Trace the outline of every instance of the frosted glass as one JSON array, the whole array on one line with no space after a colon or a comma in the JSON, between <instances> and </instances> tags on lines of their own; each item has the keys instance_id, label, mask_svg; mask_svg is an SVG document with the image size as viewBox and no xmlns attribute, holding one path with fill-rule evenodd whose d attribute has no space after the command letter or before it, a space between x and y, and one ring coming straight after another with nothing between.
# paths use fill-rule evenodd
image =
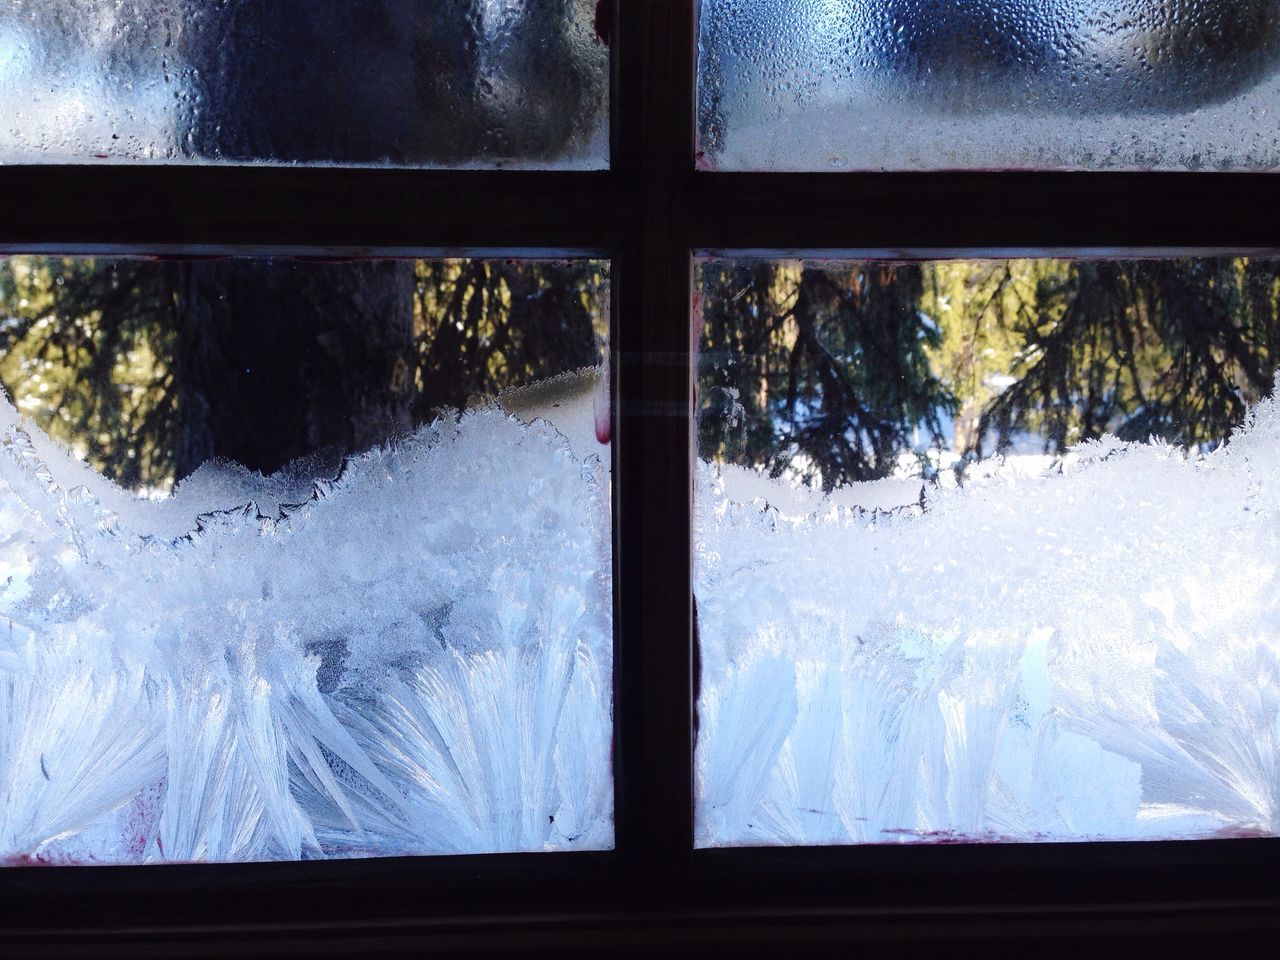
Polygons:
<instances>
[{"instance_id":1,"label":"frosted glass","mask_svg":"<svg viewBox=\"0 0 1280 960\"><path fill-rule=\"evenodd\" d=\"M933 263L704 261L697 267L699 356L695 574L701 665L696 754L696 839L700 846L1182 839L1280 835L1280 467L1280 401L1273 392L1275 344L1280 341L1280 260L1207 259L1151 261L942 261Z\"/></svg>"},{"instance_id":2,"label":"frosted glass","mask_svg":"<svg viewBox=\"0 0 1280 960\"><path fill-rule=\"evenodd\" d=\"M612 848L611 704L612 630L608 387L604 371L608 265L594 262L398 261L334 264L261 259L171 262L9 257L0 267L0 523L0 864L116 864L598 849Z\"/></svg>"},{"instance_id":3,"label":"frosted glass","mask_svg":"<svg viewBox=\"0 0 1280 960\"><path fill-rule=\"evenodd\" d=\"M607 168L608 47L596 28L595 0L226 0L10 0L0 10L0 163L209 162L338 164L454 167Z\"/></svg>"},{"instance_id":4,"label":"frosted glass","mask_svg":"<svg viewBox=\"0 0 1280 960\"><path fill-rule=\"evenodd\" d=\"M797 171L995 169L1269 170L1280 166L1280 5L1268 0L862 0L704 0L700 5L697 103L700 163L705 169Z\"/></svg>"}]
</instances>

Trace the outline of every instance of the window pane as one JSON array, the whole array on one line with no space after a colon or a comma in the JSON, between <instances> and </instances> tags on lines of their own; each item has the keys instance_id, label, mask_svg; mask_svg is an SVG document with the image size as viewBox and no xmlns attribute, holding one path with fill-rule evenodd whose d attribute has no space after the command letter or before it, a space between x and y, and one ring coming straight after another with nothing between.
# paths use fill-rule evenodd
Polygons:
<instances>
[{"instance_id":1,"label":"window pane","mask_svg":"<svg viewBox=\"0 0 1280 960\"><path fill-rule=\"evenodd\" d=\"M1280 486L1280 407L1270 392L1280 353L1280 260L1224 258L1140 260L959 260L912 263L703 260L697 267L699 466L696 506L696 592L702 664L697 751L697 840L703 845L1196 838L1280 833Z\"/></svg>"},{"instance_id":2,"label":"window pane","mask_svg":"<svg viewBox=\"0 0 1280 960\"><path fill-rule=\"evenodd\" d=\"M0 745L0 862L118 863L611 848L611 560L606 262L481 260L320 262L281 259L157 260L12 257L0 261L0 378L12 399L0 398Z\"/></svg>"},{"instance_id":3,"label":"window pane","mask_svg":"<svg viewBox=\"0 0 1280 960\"><path fill-rule=\"evenodd\" d=\"M700 5L698 103L701 165L716 170L1136 169L1141 170L1275 169L1280 166L1280 74L1280 7L1271 0L987 0L854 0L796 3L786 0L704 0Z\"/></svg>"},{"instance_id":4,"label":"window pane","mask_svg":"<svg viewBox=\"0 0 1280 960\"><path fill-rule=\"evenodd\" d=\"M595 0L234 0L214 3L207 0L10 0L0 13L0 163L209 162L336 164L448 167L606 168L608 164L608 23L597 24Z\"/></svg>"}]
</instances>

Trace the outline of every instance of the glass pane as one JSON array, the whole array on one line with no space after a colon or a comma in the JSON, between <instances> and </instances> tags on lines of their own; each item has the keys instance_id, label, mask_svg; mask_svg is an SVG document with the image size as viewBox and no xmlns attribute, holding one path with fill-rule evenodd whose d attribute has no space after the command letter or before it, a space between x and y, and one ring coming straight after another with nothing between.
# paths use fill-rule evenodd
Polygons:
<instances>
[{"instance_id":1,"label":"glass pane","mask_svg":"<svg viewBox=\"0 0 1280 960\"><path fill-rule=\"evenodd\" d=\"M0 260L0 377L10 398L0 397L0 724L0 863L146 863L608 848L612 846L610 424L607 367L608 264L596 261L483 260L318 262L281 259L159 260L13 257Z\"/></svg>"},{"instance_id":2,"label":"glass pane","mask_svg":"<svg viewBox=\"0 0 1280 960\"><path fill-rule=\"evenodd\" d=\"M723 845L1194 838L1280 834L1280 485L1280 403L1270 392L1280 356L1280 260L1227 258L958 260L933 262L704 260L697 267L699 466L696 505L696 591L702 667L696 764L698 843Z\"/></svg>"},{"instance_id":3,"label":"glass pane","mask_svg":"<svg viewBox=\"0 0 1280 960\"><path fill-rule=\"evenodd\" d=\"M713 170L898 170L1005 169L1268 170L1280 167L1280 6L1272 0L935 0L829 0L799 4L789 0L701 0L698 73L699 164Z\"/></svg>"},{"instance_id":4,"label":"glass pane","mask_svg":"<svg viewBox=\"0 0 1280 960\"><path fill-rule=\"evenodd\" d=\"M608 166L608 24L597 17L595 0L229 0L9 0L0 12L0 163L195 162L597 169Z\"/></svg>"}]
</instances>

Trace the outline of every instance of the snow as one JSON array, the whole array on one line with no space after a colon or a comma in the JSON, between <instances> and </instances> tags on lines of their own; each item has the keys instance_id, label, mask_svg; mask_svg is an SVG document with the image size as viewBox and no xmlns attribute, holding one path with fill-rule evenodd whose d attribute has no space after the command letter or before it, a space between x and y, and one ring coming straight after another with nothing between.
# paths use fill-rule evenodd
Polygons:
<instances>
[{"instance_id":1,"label":"snow","mask_svg":"<svg viewBox=\"0 0 1280 960\"><path fill-rule=\"evenodd\" d=\"M610 494L606 447L569 441L528 404L522 420L495 405L481 405L423 428L402 441L352 457L328 476L303 462L268 478L228 462L206 464L163 501L147 500L117 489L20 419L7 400L0 411L0 862L102 863L246 860L528 850L602 849L612 847ZM573 393L566 408L576 412L584 401Z\"/></svg>"},{"instance_id":2,"label":"snow","mask_svg":"<svg viewBox=\"0 0 1280 960\"><path fill-rule=\"evenodd\" d=\"M696 574L703 680L696 760L698 844L705 846L961 840L1103 840L1275 835L1280 823L1280 401L1264 401L1223 448L1196 458L1158 441L1134 445L1109 438L1080 446L1054 468L1038 468L1025 458L986 460L957 481L910 488L902 481L847 486L828 498L736 468L701 464L698 480Z\"/></svg>"}]
</instances>

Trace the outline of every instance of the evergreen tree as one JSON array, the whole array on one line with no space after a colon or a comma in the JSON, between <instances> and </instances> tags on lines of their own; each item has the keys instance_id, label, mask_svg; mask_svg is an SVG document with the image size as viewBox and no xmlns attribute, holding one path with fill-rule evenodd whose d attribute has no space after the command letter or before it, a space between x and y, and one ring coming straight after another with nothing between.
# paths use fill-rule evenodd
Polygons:
<instances>
[{"instance_id":1,"label":"evergreen tree","mask_svg":"<svg viewBox=\"0 0 1280 960\"><path fill-rule=\"evenodd\" d=\"M700 269L699 289L703 360L700 382L700 433L702 454L765 468L774 476L789 470L825 488L885 476L895 469L900 455L920 447L922 427L933 435L941 432L940 416L950 410L954 400L929 367L928 350L939 343L939 331L921 311L922 271L918 264L855 263L847 265L707 262Z\"/></svg>"}]
</instances>

